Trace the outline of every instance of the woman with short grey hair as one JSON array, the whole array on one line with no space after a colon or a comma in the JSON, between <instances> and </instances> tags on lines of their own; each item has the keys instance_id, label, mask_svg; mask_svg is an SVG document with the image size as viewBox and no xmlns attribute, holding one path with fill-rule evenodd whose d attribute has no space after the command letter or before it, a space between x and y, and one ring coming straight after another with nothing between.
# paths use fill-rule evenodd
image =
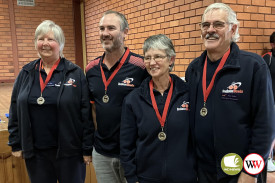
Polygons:
<instances>
[{"instance_id":1,"label":"woman with short grey hair","mask_svg":"<svg viewBox=\"0 0 275 183\"><path fill-rule=\"evenodd\" d=\"M150 76L144 80L140 87L131 92L125 99L123 104L121 125L120 138L120 156L122 165L125 171L125 176L128 183L144 183L153 182L157 183L168 182L197 183L195 165L195 152L192 143L189 124L189 99L188 88L184 81L177 76L169 73L174 63L176 54L172 41L165 35L161 34L151 36L145 40L143 47L145 67Z\"/></svg>"}]
</instances>

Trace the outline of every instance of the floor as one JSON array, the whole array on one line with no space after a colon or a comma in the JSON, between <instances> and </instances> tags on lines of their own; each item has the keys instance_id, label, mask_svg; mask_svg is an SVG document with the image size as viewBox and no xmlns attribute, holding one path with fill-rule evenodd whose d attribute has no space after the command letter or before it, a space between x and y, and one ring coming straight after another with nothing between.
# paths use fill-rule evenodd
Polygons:
<instances>
[{"instance_id":1,"label":"floor","mask_svg":"<svg viewBox=\"0 0 275 183\"><path fill-rule=\"evenodd\" d=\"M8 118L6 116L9 112L10 101L11 95L13 84L14 83L0 83L0 130L7 129Z\"/></svg>"},{"instance_id":2,"label":"floor","mask_svg":"<svg viewBox=\"0 0 275 183\"><path fill-rule=\"evenodd\" d=\"M9 112L10 101L13 84L14 83L0 83L0 120L1 118L0 125L0 130L4 130L7 129L8 118L6 116ZM274 183L275 181L275 172L271 173L268 173L267 178L267 183Z\"/></svg>"}]
</instances>

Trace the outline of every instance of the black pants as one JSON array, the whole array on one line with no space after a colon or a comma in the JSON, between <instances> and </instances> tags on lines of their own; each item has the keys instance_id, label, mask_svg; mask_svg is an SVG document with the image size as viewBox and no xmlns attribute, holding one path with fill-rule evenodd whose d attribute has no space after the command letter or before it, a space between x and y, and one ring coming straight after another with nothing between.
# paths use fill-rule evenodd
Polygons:
<instances>
[{"instance_id":1,"label":"black pants","mask_svg":"<svg viewBox=\"0 0 275 183\"><path fill-rule=\"evenodd\" d=\"M31 183L57 183L57 179L59 183L84 183L86 174L86 166L83 161L83 156L76 156L56 159L56 150L41 150L35 152L35 156L29 159L25 160L28 173Z\"/></svg>"}]
</instances>

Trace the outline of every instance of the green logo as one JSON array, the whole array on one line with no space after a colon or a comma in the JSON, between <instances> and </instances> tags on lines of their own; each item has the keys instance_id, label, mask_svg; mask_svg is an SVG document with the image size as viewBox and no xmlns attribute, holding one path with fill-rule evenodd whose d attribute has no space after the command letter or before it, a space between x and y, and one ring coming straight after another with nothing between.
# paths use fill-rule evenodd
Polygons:
<instances>
[{"instance_id":1,"label":"green logo","mask_svg":"<svg viewBox=\"0 0 275 183\"><path fill-rule=\"evenodd\" d=\"M243 164L242 158L237 154L235 153L230 153L226 154L222 159L221 164L222 169L226 174L231 175L235 175L237 174L242 170Z\"/></svg>"}]
</instances>

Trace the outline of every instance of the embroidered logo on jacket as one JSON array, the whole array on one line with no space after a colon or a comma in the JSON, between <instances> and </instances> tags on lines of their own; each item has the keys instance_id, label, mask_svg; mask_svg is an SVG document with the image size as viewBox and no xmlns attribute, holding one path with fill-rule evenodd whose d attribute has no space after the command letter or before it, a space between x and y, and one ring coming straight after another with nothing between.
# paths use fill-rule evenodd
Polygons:
<instances>
[{"instance_id":1,"label":"embroidered logo on jacket","mask_svg":"<svg viewBox=\"0 0 275 183\"><path fill-rule=\"evenodd\" d=\"M125 79L121 82L118 82L118 85L121 86L125 86L134 87L135 85L131 83L135 80L132 78L127 78Z\"/></svg>"},{"instance_id":2,"label":"embroidered logo on jacket","mask_svg":"<svg viewBox=\"0 0 275 183\"><path fill-rule=\"evenodd\" d=\"M226 88L228 89L222 90L222 99L237 100L238 100L237 96L238 94L242 94L243 92L244 91L240 89L240 88L242 84L241 82L233 82Z\"/></svg>"},{"instance_id":3,"label":"embroidered logo on jacket","mask_svg":"<svg viewBox=\"0 0 275 183\"><path fill-rule=\"evenodd\" d=\"M61 85L61 81L60 81L56 84L55 85L56 87L60 87Z\"/></svg>"},{"instance_id":4,"label":"embroidered logo on jacket","mask_svg":"<svg viewBox=\"0 0 275 183\"><path fill-rule=\"evenodd\" d=\"M189 102L183 101L183 102L179 108L177 108L177 111L189 111Z\"/></svg>"},{"instance_id":5,"label":"embroidered logo on jacket","mask_svg":"<svg viewBox=\"0 0 275 183\"><path fill-rule=\"evenodd\" d=\"M71 86L75 87L77 86L73 83L75 83L75 79L69 78L69 80L63 85L67 86Z\"/></svg>"}]
</instances>

